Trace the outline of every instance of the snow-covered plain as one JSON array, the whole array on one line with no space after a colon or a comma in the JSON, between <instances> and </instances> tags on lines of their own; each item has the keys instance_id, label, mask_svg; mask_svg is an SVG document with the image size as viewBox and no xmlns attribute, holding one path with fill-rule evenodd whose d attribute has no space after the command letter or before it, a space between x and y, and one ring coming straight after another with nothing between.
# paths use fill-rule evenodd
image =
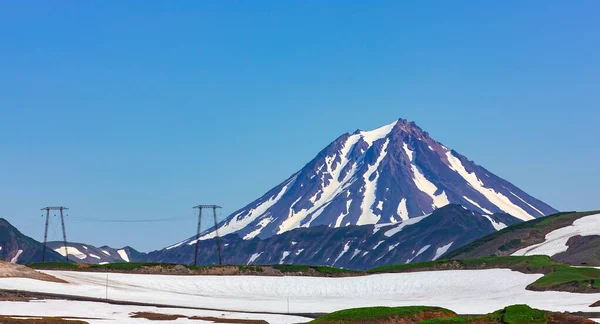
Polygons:
<instances>
[{"instance_id":1,"label":"snow-covered plain","mask_svg":"<svg viewBox=\"0 0 600 324\"><path fill-rule=\"evenodd\" d=\"M533 307L555 311L598 311L588 306L600 299L600 294L580 294L561 292L536 292L525 290L526 286L542 276L537 274L524 274L504 269L486 270L461 270L372 275L361 277L335 278L300 277L222 276L180 276L125 274L109 274L108 299L178 306L239 311L286 313L288 304L292 313L327 312L353 307L427 305L446 307L456 312L473 314L486 313L514 304L527 304ZM0 288L101 298L105 297L106 274L62 271L44 271L69 282L69 284L37 281L32 279L14 278L0 279Z\"/></svg>"},{"instance_id":2,"label":"snow-covered plain","mask_svg":"<svg viewBox=\"0 0 600 324\"><path fill-rule=\"evenodd\" d=\"M91 324L113 323L126 324L149 323L151 320L140 318L131 318L130 314L136 312L147 312L174 315L181 315L189 317L195 316L204 317L212 317L224 319L240 319L265 320L272 324L286 324L308 322L309 318L295 316L268 314L254 314L203 310L168 308L162 308L142 306L113 305L108 303L61 300L36 300L28 302L12 302L6 301L0 302L0 314L9 314L16 317L21 316L45 316L43 317L55 316L65 318L81 317ZM169 321L169 323L193 323L197 324L210 323L215 323L211 321L195 320L180 318L174 321Z\"/></svg>"},{"instance_id":3,"label":"snow-covered plain","mask_svg":"<svg viewBox=\"0 0 600 324\"><path fill-rule=\"evenodd\" d=\"M516 256L531 255L544 255L553 256L568 250L567 242L572 237L580 235L581 236L600 235L600 214L595 214L589 216L583 217L574 221L572 225L557 229L547 234L546 234L544 242L521 249L512 254Z\"/></svg>"}]
</instances>

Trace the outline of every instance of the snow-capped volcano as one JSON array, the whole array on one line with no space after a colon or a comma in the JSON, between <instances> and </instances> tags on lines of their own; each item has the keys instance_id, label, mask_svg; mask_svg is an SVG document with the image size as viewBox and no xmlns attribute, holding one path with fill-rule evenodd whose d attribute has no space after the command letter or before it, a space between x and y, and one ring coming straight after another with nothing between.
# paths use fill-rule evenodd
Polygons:
<instances>
[{"instance_id":1,"label":"snow-capped volcano","mask_svg":"<svg viewBox=\"0 0 600 324\"><path fill-rule=\"evenodd\" d=\"M297 228L324 225L331 227L355 225L393 223L428 214L436 209L452 203L461 205L484 214L507 213L523 220L527 220L547 215L557 210L527 194L507 181L502 179L433 139L413 122L401 119L390 124L371 131L357 131L352 134L344 134L331 143L303 168L258 199L225 219L220 225L219 234L237 233L246 240L256 237L264 238ZM214 231L208 230L201 239L214 238Z\"/></svg>"}]
</instances>

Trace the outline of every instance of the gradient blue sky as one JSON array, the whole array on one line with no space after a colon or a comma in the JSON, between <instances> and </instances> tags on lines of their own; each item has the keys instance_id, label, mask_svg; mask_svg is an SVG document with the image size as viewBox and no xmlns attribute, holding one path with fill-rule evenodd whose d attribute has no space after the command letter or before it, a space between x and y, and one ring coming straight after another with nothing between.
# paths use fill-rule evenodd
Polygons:
<instances>
[{"instance_id":1,"label":"gradient blue sky","mask_svg":"<svg viewBox=\"0 0 600 324\"><path fill-rule=\"evenodd\" d=\"M27 234L41 240L43 231L40 207L59 204L71 207L67 228L69 239L97 245L132 246L144 251L161 248L195 233L194 204L207 203L223 204L223 217L253 200L303 166L338 135L358 129L372 129L398 118L413 120L436 139L560 210L600 209L600 151L598 147L600 112L600 1L388 1L2 1L0 5L0 214ZM82 217L137 220L170 217L189 217L189 221L142 224L85 223L76 220ZM60 238L56 226L50 230L51 240Z\"/></svg>"}]
</instances>

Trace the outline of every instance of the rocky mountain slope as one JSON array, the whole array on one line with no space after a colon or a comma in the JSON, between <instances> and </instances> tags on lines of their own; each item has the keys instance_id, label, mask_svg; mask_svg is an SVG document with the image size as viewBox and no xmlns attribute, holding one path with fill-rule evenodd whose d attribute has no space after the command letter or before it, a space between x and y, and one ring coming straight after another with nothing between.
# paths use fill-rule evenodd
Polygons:
<instances>
[{"instance_id":1,"label":"rocky mountain slope","mask_svg":"<svg viewBox=\"0 0 600 324\"><path fill-rule=\"evenodd\" d=\"M221 235L236 233L244 239L265 238L299 228L322 226L334 228L356 225L395 223L428 214L434 210L452 203L461 205L484 214L508 213L522 220L529 220L556 212L553 208L529 195L515 186L436 141L414 123L402 119L372 131L358 131L340 136L323 150L303 168L256 200L229 216L221 223L219 231ZM214 229L209 229L200 239L209 239L215 236ZM193 237L185 243L193 242Z\"/></svg>"},{"instance_id":2,"label":"rocky mountain slope","mask_svg":"<svg viewBox=\"0 0 600 324\"><path fill-rule=\"evenodd\" d=\"M130 247L126 247L119 249L115 249L107 246L97 247L88 244L69 242L67 244L67 249L70 261L78 263L99 264L105 263L132 262L141 258L141 253ZM65 256L65 250L64 243L59 241L48 242L49 248L63 256Z\"/></svg>"},{"instance_id":3,"label":"rocky mountain slope","mask_svg":"<svg viewBox=\"0 0 600 324\"><path fill-rule=\"evenodd\" d=\"M571 212L561 213L511 226L446 254L442 258L474 258L494 255L498 256L517 255L547 255L558 261L576 265L600 265L600 210L591 212Z\"/></svg>"},{"instance_id":4,"label":"rocky mountain slope","mask_svg":"<svg viewBox=\"0 0 600 324\"><path fill-rule=\"evenodd\" d=\"M323 265L353 269L366 269L382 265L404 263L437 259L447 251L451 251L486 235L513 224L520 223L521 220L506 214L482 215L457 205L448 205L434 211L432 214L409 219L396 224L384 224L342 227L338 228L323 226L296 229L263 239L256 237L246 241L234 233L221 238L223 260L224 264L288 264ZM141 257L141 261L192 264L194 255L195 243L185 241L159 251L155 251ZM214 239L200 240L198 263L202 265L217 263L216 243Z\"/></svg>"},{"instance_id":5,"label":"rocky mountain slope","mask_svg":"<svg viewBox=\"0 0 600 324\"><path fill-rule=\"evenodd\" d=\"M43 244L23 234L16 228L3 218L0 218L0 259L12 263L27 264L35 262L42 262ZM65 258L51 249L47 249L46 254L46 261L65 261Z\"/></svg>"}]
</instances>

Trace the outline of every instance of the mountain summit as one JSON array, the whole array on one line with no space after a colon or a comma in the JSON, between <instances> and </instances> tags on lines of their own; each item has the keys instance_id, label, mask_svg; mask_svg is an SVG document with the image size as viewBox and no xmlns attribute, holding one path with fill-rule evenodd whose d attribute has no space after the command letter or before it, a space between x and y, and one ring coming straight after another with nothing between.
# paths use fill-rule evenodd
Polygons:
<instances>
[{"instance_id":1,"label":"mountain summit","mask_svg":"<svg viewBox=\"0 0 600 324\"><path fill-rule=\"evenodd\" d=\"M243 239L265 238L297 228L324 225L330 227L339 227L353 225L395 223L431 213L435 209L451 204L459 204L482 214L507 213L523 220L527 220L551 214L556 210L452 150L433 139L413 122L402 119L371 131L357 131L352 134L344 134L331 143L303 168L256 200L221 221L219 233L223 235L237 232ZM208 230L201 239L214 238L214 230Z\"/></svg>"}]
</instances>

